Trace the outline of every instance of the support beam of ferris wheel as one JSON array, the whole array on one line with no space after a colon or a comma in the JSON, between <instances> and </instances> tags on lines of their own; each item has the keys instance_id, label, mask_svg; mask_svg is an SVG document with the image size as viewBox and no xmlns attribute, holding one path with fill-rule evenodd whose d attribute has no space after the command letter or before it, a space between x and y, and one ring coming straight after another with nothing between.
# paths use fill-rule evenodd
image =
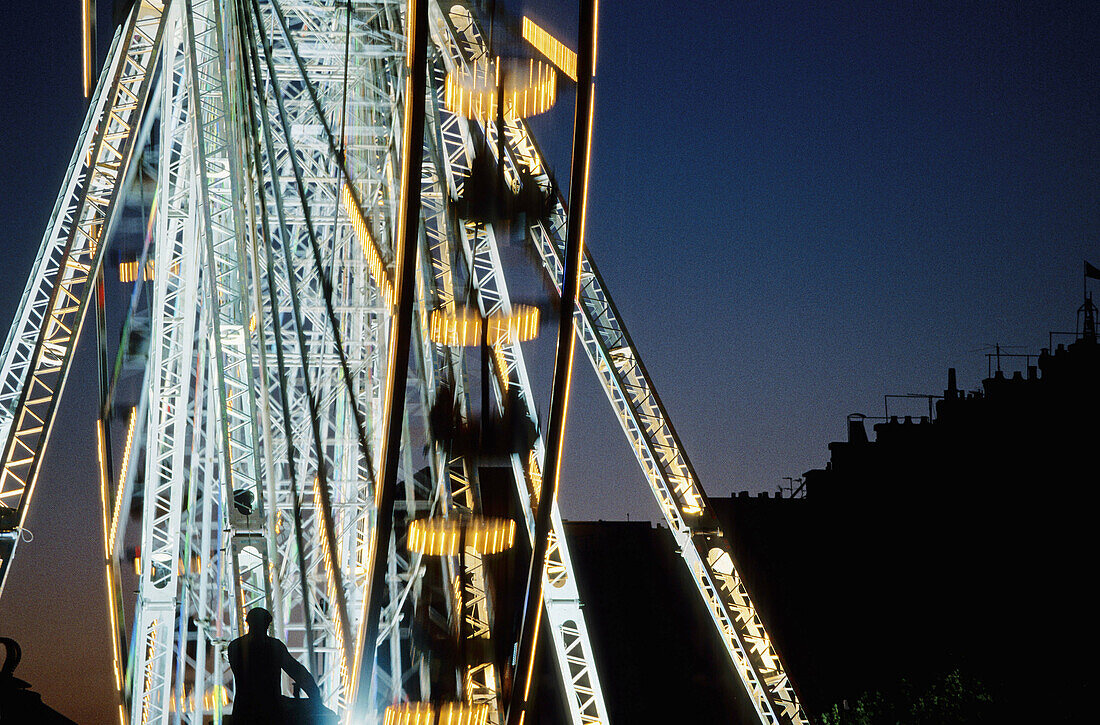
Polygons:
<instances>
[{"instance_id":1,"label":"support beam of ferris wheel","mask_svg":"<svg viewBox=\"0 0 1100 725\"><path fill-rule=\"evenodd\" d=\"M584 253L577 334L608 397L678 545L681 554L726 651L762 723L802 724L810 722L794 685L736 567L733 554L665 410L587 249ZM549 215L530 224L530 235L550 280L561 293L566 255L565 231L568 217L563 201L557 199ZM550 181L538 162L538 148L526 124L521 119L509 127L510 153L528 164L541 184ZM552 42L539 42L540 50L556 45Z\"/></svg>"},{"instance_id":2,"label":"support beam of ferris wheel","mask_svg":"<svg viewBox=\"0 0 1100 725\"><path fill-rule=\"evenodd\" d=\"M3 469L0 470L0 590L17 541L19 528L25 515L82 319L102 260L102 241L109 236L109 228L119 206L127 166L134 153L135 131L150 90L149 76L162 37L163 16L169 3L138 2L108 55L108 61L96 93L91 97L90 110L25 294L3 352L0 371L0 439L5 441ZM598 272L585 250L579 264L579 312L574 318L577 336L585 348L681 550L682 555L732 662L756 708L762 723L806 723L807 719L782 663L740 579L729 548L711 513L704 493ZM200 380L205 380L208 392L205 410L196 391L193 453L211 461L198 475L203 509L202 541L207 542L212 534L226 527L221 503L211 514L212 496L217 496L219 483L213 460L218 456L229 456L220 475L229 477L239 474L262 497L264 492L257 485L261 475L269 475L273 467L268 457L266 470L254 459L262 435L271 435L270 426L258 420L268 413L256 410L256 386L263 383L253 379L248 355L259 355L260 368L265 364L262 345L258 352L251 352L238 333L255 324L256 317L246 311L251 303L239 280L219 285L219 279L227 279L221 271L231 268L233 275L246 273L246 266L236 261L228 265L219 262L218 248L211 258L211 233L222 234L228 240L222 223L211 224L210 214L215 214L229 223L241 223L230 218L234 212L226 204L236 189L218 186L228 183L230 178L239 183L247 174L239 169L223 176L222 166L232 168L232 162L219 151L214 157L215 173L198 183L204 164L209 164L209 151L223 148L217 134L223 130L195 124L197 158L189 161L197 167L188 178L194 186L189 193L220 196L213 210L207 204L200 204L207 247L201 256L213 261L208 266L215 273L206 278L207 292L202 303L204 321L198 325L216 342L209 351L213 355L206 379L198 372ZM431 31L450 67L456 62L450 52L462 46L458 63L484 57L484 48L478 49L478 32L464 2L440 0L431 4L430 12L438 13L443 6L443 22L434 22ZM497 274L497 289L489 289L489 298L480 284L478 304L488 313L493 305L509 306L491 225L473 233L461 223L458 238L449 243L460 243L472 273L488 279ZM563 268L567 266L566 222L565 204L555 199L551 212L541 219L529 220L528 231L550 279L560 289L566 284ZM320 107L314 113L300 96L286 99L294 105L290 112L305 120L305 123L287 121L287 110L282 106L282 96L271 68L272 81L282 124L292 123L296 130L292 140L289 128L284 128L282 139L273 143L269 135L263 145L267 163L275 164L274 157L296 159L294 144L309 147L309 140L298 134L311 134L321 127L328 132L330 148L333 138ZM531 171L542 188L554 188L549 176L544 172L536 145L522 120L511 119L496 131L508 139L499 146L504 156L497 161L513 173L522 165ZM216 43L203 41L202 64L193 46L190 50L190 70L199 80L189 79L195 103L202 103L205 95L217 101L218 86L228 87L231 80L235 84L242 79L224 76L224 68L216 69L208 63L225 63L217 57L225 49L215 52L214 56L208 55ZM300 13L301 27L309 39L303 52L332 55L338 43L322 39L320 21L332 22L333 10L339 3L321 2L286 3L289 12ZM223 595L230 588L243 597L247 590L250 603L263 598L267 577L262 575L250 583L230 573L224 582L220 573L211 582L207 573L199 574L208 594L198 595L199 612L209 608L211 600L221 612ZM160 633L146 638L150 652L166 664L173 648L182 645L187 634L185 626L188 585L184 583L182 609L179 610L180 627L163 629L165 616L173 618L172 596L158 603ZM143 535L152 534L165 544L161 565L163 571L170 571L173 580L181 541L198 541L193 533L184 532L179 521L173 523L170 516L159 523L147 526ZM584 667L588 669L599 698L595 670L583 625L580 627L584 647L574 649L577 640L566 640L563 648L557 625L552 628L562 673L568 673L583 649ZM501 346L501 356L493 361L505 387L509 384L508 375L519 375L512 383L522 383L528 400L531 398L519 345ZM551 569L563 565L572 580L564 537L553 499L541 511L551 511L554 535L549 543L551 561L546 565ZM209 22L219 8L233 8L232 2L215 4L211 0L172 3L177 8L187 6L187 22L193 22L192 7L202 8L208 20L200 29L212 40L223 21ZM153 711L135 701L135 713L156 713L156 718L167 718L170 711L168 699L170 670L160 670L155 695L157 704ZM218 652L223 636L200 632L200 637L214 637L214 669L211 681L214 714L220 711L219 688L224 687ZM393 446L394 464L388 473L397 476L397 452L401 443L401 419L392 410L404 406L387 406L391 431L396 428L397 432L383 437L383 440L397 442ZM522 503L529 480L537 474L533 465L529 473L523 462L512 456ZM269 539L266 551L275 551L278 526L269 521L247 535ZM455 174L462 175L462 164L450 148L444 150L446 170L453 194ZM364 206L359 206L361 192L351 189L348 192L361 224L367 204L382 207L377 197L363 196ZM331 300L328 319L315 310L323 310L316 299L312 302L315 316L309 323L315 331L331 324L337 332L331 316ZM270 19L272 10L282 23L280 3L253 2L257 24L261 22L261 7ZM454 118L434 121L445 146L453 141ZM527 518L529 533L535 534L535 543L546 537L547 527L536 524L526 503L522 507ZM217 309L224 298L240 302L240 308L224 320L219 319ZM318 196L310 196L307 202L302 180L296 170L301 212L318 203ZM419 173L402 174L402 202L408 199L409 179L419 188ZM372 660L374 636L356 648L356 656ZM455 31L454 21L471 23L463 29L461 40L456 34L441 41L435 34ZM405 365L391 363L386 375L392 381L397 374L406 374L408 358ZM332 379L348 382L347 365L340 370L329 363L328 374L336 373ZM238 378L230 381L231 394L214 395L215 387L224 388L226 371ZM330 172L308 174L311 194ZM228 342L232 359L228 360L225 344L218 344L219 327L230 332ZM277 203L284 192L278 169L272 174ZM368 606L381 605L381 588L376 595L354 600ZM577 684L585 679L564 682L567 688L575 686L575 697L592 697ZM225 27L232 31L241 22L249 24L248 12L227 22ZM339 159L346 189L353 184L344 158ZM180 482L164 487L173 498L164 500L180 500ZM401 234L392 237L395 243L410 233L407 208ZM304 87L312 94L313 85L298 57ZM284 47L294 51L294 41L283 22ZM302 155L308 164L326 158L326 152ZM331 520L324 527L328 541L338 541ZM315 564L322 545L309 543L311 560ZM202 708L208 712L203 688L188 698L203 702ZM232 593L225 602L231 608L241 608L241 600ZM403 151L395 158L409 164L409 142L404 143ZM299 351L307 381L312 369L307 363L304 349ZM176 682L173 698L178 696L181 708L184 682ZM270 314L257 309L262 325L272 325ZM343 554L343 567L352 572L354 557ZM288 548L284 527L283 543L279 545L280 558L285 559ZM328 602L342 602L345 591L333 591ZM550 624L554 624L552 598L545 599ZM157 265L163 275L175 274L171 264ZM163 450L164 460L179 454L171 445ZM598 722L573 711L574 722ZM406 115L409 98L424 98L424 93L406 92ZM300 438L300 405L295 426L288 426ZM142 674L145 668L129 673L138 682L146 681ZM340 542L350 541L352 531L344 527ZM196 667L196 686L206 677L205 663L201 675ZM310 74L325 69L323 60L317 66L310 65ZM355 595L357 583L347 584L348 597ZM177 680L185 669L182 658L177 664ZM376 536L376 541L384 547L390 536ZM461 122L457 125L468 141L469 131ZM146 565L154 559L152 548L147 548ZM388 22L397 22L398 13L387 13ZM553 43L542 45L550 50L548 57L556 55ZM400 127L408 135L411 124L407 121ZM370 167L363 164L369 157L360 157L360 170ZM486 121L483 134L488 138L491 126ZM290 269L290 257L284 274L300 274ZM209 542L201 546L204 555L211 550ZM243 182L249 196L257 191ZM177 345L190 336L181 332ZM287 222L279 218L284 237ZM396 5L391 3L377 3L392 10ZM390 349L392 351L396 332L391 332ZM331 567L339 558L330 558L325 561ZM290 411L272 411L272 414L290 415ZM408 355L407 339L400 347ZM356 395L348 388L353 407ZM244 80L243 89L252 84L251 79ZM251 198L244 199L246 207L254 203ZM241 232L247 239L255 230ZM553 466L549 455L544 468ZM351 13L348 13L348 33L350 35ZM238 403L227 407L226 401L232 399ZM331 113L332 99L325 100ZM186 572L190 560L181 563ZM147 501L155 500L148 489ZM546 576L561 577L548 570ZM406 464L406 477L413 473ZM428 12L416 13L422 20ZM270 240L266 231L260 240ZM296 445L294 441L286 440L286 446ZM193 505L196 488L191 488ZM166 239L159 233L158 244ZM319 268L314 274L327 275ZM146 486L154 479L147 475ZM242 206L231 202L233 210ZM178 373L172 373L178 386ZM338 86L330 81L329 90ZM290 223L301 223L296 216ZM379 248L372 248L379 259ZM391 456L388 446L383 455ZM203 144L208 138L214 146ZM377 495L371 505L379 504ZM383 501L382 510L390 509ZM293 507L283 506L284 513ZM383 559L388 549L382 548ZM537 440L535 450L542 446ZM335 557L331 551L324 555ZM178 503L167 508L178 508ZM322 465L319 454L317 464Z\"/></svg>"},{"instance_id":3,"label":"support beam of ferris wheel","mask_svg":"<svg viewBox=\"0 0 1100 725\"><path fill-rule=\"evenodd\" d=\"M421 169L424 142L428 31L427 0L408 0L406 16L406 74L404 89L404 108L399 217L394 238L397 267L394 279L394 304L388 352L388 368L381 435L384 442L375 498L375 527L368 556L368 581L355 649L353 672L354 714L365 717L373 701L374 658L387 568L386 563L392 530L406 390L411 344L416 263L421 215Z\"/></svg>"},{"instance_id":4,"label":"support beam of ferris wheel","mask_svg":"<svg viewBox=\"0 0 1100 725\"><path fill-rule=\"evenodd\" d=\"M545 451L542 465L543 477L536 516L536 524L516 657L516 667L507 710L507 725L521 725L530 706L531 683L535 668L539 625L542 614L543 583L548 553L552 506L557 498L575 345L574 314L578 301L584 240L585 215L590 162L596 41L597 0L581 0L579 29L578 78L574 122L572 161L570 177L570 211L564 249L565 260L560 297L558 336Z\"/></svg>"},{"instance_id":5,"label":"support beam of ferris wheel","mask_svg":"<svg viewBox=\"0 0 1100 725\"><path fill-rule=\"evenodd\" d=\"M85 313L88 308L102 259L103 241L108 238L119 206L123 183L132 159L137 130L149 96L153 69L160 46L165 3L152 0L138 2L115 37L106 68L91 99L84 126L57 201L0 360L0 438L3 442L0 464L0 595L3 587L40 470Z\"/></svg>"},{"instance_id":6,"label":"support beam of ferris wheel","mask_svg":"<svg viewBox=\"0 0 1100 725\"><path fill-rule=\"evenodd\" d=\"M557 501L551 505L552 532L543 591L546 621L571 721L574 725L598 725L609 721L597 665L576 580L567 538ZM441 0L432 6L436 19L432 26L434 43L442 50L438 61L435 109L441 167L445 170L451 194L460 196L471 172L467 150L471 145L477 122L446 111L444 75L462 72L489 57L486 36L463 0ZM534 544L535 512L541 477L540 464L544 443L534 394L521 344L509 342L499 347L500 356L495 359L497 400L503 403L506 390L519 397L536 434L531 450L511 455L513 475L530 544ZM493 224L462 223L458 225L461 254L479 292L477 300L481 316L510 312L513 308ZM520 163L538 175L539 188L549 189L552 185L538 150L529 140L522 120L505 118L504 131L511 145L504 145L506 169L513 173ZM486 124L481 133L490 136L496 131L492 124ZM489 144L491 154L497 145Z\"/></svg>"}]
</instances>

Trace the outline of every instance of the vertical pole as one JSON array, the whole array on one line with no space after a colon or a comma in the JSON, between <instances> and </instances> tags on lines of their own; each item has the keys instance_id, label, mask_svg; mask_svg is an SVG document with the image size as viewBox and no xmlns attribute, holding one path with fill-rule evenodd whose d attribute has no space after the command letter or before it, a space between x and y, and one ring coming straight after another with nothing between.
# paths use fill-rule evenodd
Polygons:
<instances>
[{"instance_id":1,"label":"vertical pole","mask_svg":"<svg viewBox=\"0 0 1100 725\"><path fill-rule=\"evenodd\" d=\"M82 81L84 98L89 102L95 85L96 61L96 5L95 0L81 0L82 14Z\"/></svg>"},{"instance_id":2,"label":"vertical pole","mask_svg":"<svg viewBox=\"0 0 1100 725\"><path fill-rule=\"evenodd\" d=\"M96 321L97 366L99 395L99 414L102 436L99 442L104 484L109 494L114 478L114 473L110 431L110 418L111 396L109 376L110 367L107 348L104 273L102 267L98 271L95 282Z\"/></svg>"},{"instance_id":3,"label":"vertical pole","mask_svg":"<svg viewBox=\"0 0 1100 725\"><path fill-rule=\"evenodd\" d=\"M457 639L458 665L461 672L465 673L469 664L465 635L465 617L467 576L466 561L466 546L467 522L462 522L459 537L459 559L458 568L457 605L456 609L457 617ZM468 702L473 703L471 692L467 690L461 693L463 699ZM437 713L437 717L442 716L441 708ZM465 687L465 677L461 685ZM433 701L437 699L433 692Z\"/></svg>"},{"instance_id":4,"label":"vertical pole","mask_svg":"<svg viewBox=\"0 0 1100 725\"><path fill-rule=\"evenodd\" d=\"M522 725L528 708L537 649L539 625L542 613L542 592L553 504L557 495L575 341L573 318L579 295L590 153L595 65L597 0L581 0L578 41L578 75L570 185L569 208L556 357L543 467L543 475L535 524L535 533L514 671L508 705L507 725Z\"/></svg>"},{"instance_id":5,"label":"vertical pole","mask_svg":"<svg viewBox=\"0 0 1100 725\"><path fill-rule=\"evenodd\" d=\"M95 284L97 365L99 394L99 419L97 442L103 510L106 582L108 593L109 620L112 624L110 634L112 638L113 666L116 670L115 683L120 705L119 725L125 725L124 699L118 669L121 665L118 645L121 627L114 626L115 619L121 615L115 605L116 594L121 595L113 553L114 543L111 539L112 495L120 498L125 481L115 482L112 455L110 420L111 404L106 328L105 293L105 279L102 267L98 271Z\"/></svg>"},{"instance_id":6,"label":"vertical pole","mask_svg":"<svg viewBox=\"0 0 1100 725\"><path fill-rule=\"evenodd\" d=\"M408 50L406 58L408 73L406 77L401 184L401 206L394 240L396 262L393 315L391 321L388 361L389 374L384 406L381 434L384 445L375 498L376 520L369 555L369 578L364 598L364 610L358 633L356 665L352 678L354 688L353 707L357 719L364 719L373 707L372 681L383 593L385 589L386 560L392 528L408 372L415 289L414 281L420 214L421 177L424 137L427 66L427 0L409 0L406 19Z\"/></svg>"}]
</instances>

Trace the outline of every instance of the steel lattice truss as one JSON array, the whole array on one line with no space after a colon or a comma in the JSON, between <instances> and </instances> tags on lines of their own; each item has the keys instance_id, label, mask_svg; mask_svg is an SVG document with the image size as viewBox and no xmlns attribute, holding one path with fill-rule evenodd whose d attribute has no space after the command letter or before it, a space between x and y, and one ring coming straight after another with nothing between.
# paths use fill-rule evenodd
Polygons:
<instances>
[{"instance_id":1,"label":"steel lattice truss","mask_svg":"<svg viewBox=\"0 0 1100 725\"><path fill-rule=\"evenodd\" d=\"M201 722L232 699L225 649L253 605L274 612L276 633L317 674L327 706L346 716L357 698L369 698L368 710L437 696L439 677L416 623L457 631L462 651L483 654L453 665L451 692L487 709L487 722L504 722L503 662L493 662L494 600L483 555L468 546L463 557L432 558L406 550L406 522L428 514L459 519L483 512L478 465L429 424L442 390L454 395L456 419L469 424L474 406L462 351L431 340L429 313L471 303L486 318L513 312L497 223L460 218L455 202L466 193L480 148L512 189L531 183L551 199L547 213L525 215L526 233L548 279L561 291L567 214L526 123L470 120L446 110L446 75L467 71L490 54L480 23L466 0L429 2L430 39L412 345L413 369L402 425L398 497L377 641L359 645L367 605L387 380L395 373L386 352L391 335L406 95L406 3L398 0L140 0L116 36L4 349L0 377L0 525L0 587L14 555L78 336L138 156L155 159L157 204L151 243L140 260L152 270L149 343L139 401L130 417L120 468L102 475L106 563L121 719L136 722ZM732 662L763 723L808 723L791 683L753 605L697 479L591 257L585 253L575 331L616 412ZM573 724L609 722L558 506L554 501L542 602ZM519 410L533 436L529 447L508 452L521 519L518 528L533 540L544 445L524 349L514 336L493 341L490 388L499 406ZM138 501L142 510L137 609L125 616L121 583L127 513ZM371 673L369 693L356 690L362 668ZM101 460L111 443L101 434Z\"/></svg>"}]
</instances>

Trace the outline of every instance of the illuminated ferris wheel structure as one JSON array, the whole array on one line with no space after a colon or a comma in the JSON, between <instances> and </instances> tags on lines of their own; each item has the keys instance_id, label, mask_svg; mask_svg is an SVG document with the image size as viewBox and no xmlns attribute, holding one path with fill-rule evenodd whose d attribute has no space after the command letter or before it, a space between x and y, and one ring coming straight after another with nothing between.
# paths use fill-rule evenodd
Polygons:
<instances>
[{"instance_id":1,"label":"illuminated ferris wheel structure","mask_svg":"<svg viewBox=\"0 0 1100 725\"><path fill-rule=\"evenodd\" d=\"M807 715L735 567L729 546L583 240L595 54L595 2L583 2L576 54L528 18L505 27L465 0L139 0L118 28L3 352L0 380L0 588L13 561L83 321L93 309L99 338L102 404L98 430L104 552L120 722L199 722L221 714L233 691L224 651L253 605L273 611L276 633L318 677L325 703L345 722L521 723L528 708L535 650L544 621L573 725L609 722L556 496L573 348L579 341L616 413L730 660L762 723L808 723ZM539 328L538 308L513 301L503 247L528 246L562 303L546 424L541 423L524 347ZM104 341L105 254L132 187L144 181L148 168L156 189L143 246L116 257L131 296L117 359L110 361ZM558 83L577 87L569 199L561 197L525 119L552 106ZM515 546L531 556L511 555L525 590L509 593L494 583L492 559ZM140 384L123 430L110 429L120 382L135 368ZM123 580L130 558L136 560L136 604L124 614ZM489 459L510 481L511 494L481 484ZM517 626L494 615L505 597L521 602ZM505 59L493 51L506 42L524 51ZM127 528L131 509L140 510L140 536Z\"/></svg>"}]
</instances>

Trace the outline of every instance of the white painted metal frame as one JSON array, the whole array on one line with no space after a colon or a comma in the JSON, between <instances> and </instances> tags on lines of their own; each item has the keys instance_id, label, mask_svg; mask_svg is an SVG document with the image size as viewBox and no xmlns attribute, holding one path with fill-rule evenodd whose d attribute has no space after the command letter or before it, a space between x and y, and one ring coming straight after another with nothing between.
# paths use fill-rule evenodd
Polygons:
<instances>
[{"instance_id":1,"label":"white painted metal frame","mask_svg":"<svg viewBox=\"0 0 1100 725\"><path fill-rule=\"evenodd\" d=\"M128 685L134 722L201 722L204 715L219 716L228 681L223 652L249 606L268 604L297 656L312 652L331 706L345 710L350 635L362 606L365 544L373 525L373 477L388 325L387 304L368 271L367 246L389 266L394 228L402 98L396 71L404 49L402 1L355 1L349 18L342 0L176 0L165 31L166 2L140 1L114 42L0 361L0 432L5 443L0 479L0 504L24 518L114 212L122 192L158 49L165 48L160 180L162 211L157 223L153 331L144 437L146 454L141 571ZM577 333L622 424L736 670L764 723L807 723L806 714L740 578L702 489L594 265L585 255ZM450 261L462 257L483 315L511 309L494 227L454 220L445 197L459 198L474 151L469 123L441 108L442 75L485 55L485 41L466 2L439 0L431 5L431 33L439 53L433 72L428 132L435 145L435 163L426 163L419 301L422 418L441 376L460 381L461 360L427 339L427 307L452 303L458 276ZM607 716L559 514L555 509L544 601L573 724L606 723ZM405 556L394 538L380 641L387 661L379 670L379 691L392 700L405 699L415 676L430 690L403 620L420 595L421 558ZM405 516L441 508L461 514L479 509L476 470L434 441L424 462L414 455L408 430L404 438ZM524 122L510 119L506 124L506 179L514 186L524 165L544 190L554 188ZM517 391L536 427L537 416L522 350L512 341L495 349L496 397ZM560 202L529 229L546 272L559 288L566 213ZM493 620L480 558L470 559L462 616L473 638L487 636ZM512 455L512 465L529 535L542 450L540 437L531 452ZM496 705L500 681L483 666L465 672L469 700ZM252 31L264 37L259 84L239 73ZM340 199L347 183L372 238L357 239ZM298 544L291 521L301 515L308 598L294 579ZM0 590L19 536L0 533ZM249 517L235 512L233 493L253 491L257 507ZM428 488L414 481L415 461L432 469ZM113 521L107 534L109 558L120 544ZM482 129L491 150L498 130L489 122ZM132 486L127 475L116 495L116 509ZM295 481L283 462L297 460Z\"/></svg>"},{"instance_id":2,"label":"white painted metal frame","mask_svg":"<svg viewBox=\"0 0 1100 725\"><path fill-rule=\"evenodd\" d=\"M276 332L303 365L279 382L298 400L289 406L299 471L316 470L317 450L324 450L325 492L310 482L301 487L315 492L311 527L320 533L307 550L307 566L321 566L320 585L310 599L343 612L334 623L331 611L318 610L315 647L325 676L322 687L339 711L346 706L350 658L348 647L362 600L363 557L372 509L373 464L361 442L378 449L371 437L378 426L382 351L388 327L376 287L368 283L367 264L346 215L340 208L340 191L346 179L333 154L332 127L340 113L345 35L339 4L330 2L264 3L253 4L269 61L264 66L269 110L278 109L279 124L268 124L264 167L273 169L276 183L268 188L268 208L275 211L279 234L269 241L285 255L273 282L285 308L295 311ZM353 16L352 37L368 58L401 57L392 35L382 32L376 23L385 18L371 2ZM345 146L349 159L377 146L373 139L363 144L353 140ZM292 503L288 489L276 494L276 506L288 513ZM363 68L349 69L349 84L362 88ZM375 96L376 114L394 105L393 98ZM382 184L378 192L387 199L394 191ZM312 432L314 420L320 420L325 429ZM288 450L282 443L275 452Z\"/></svg>"},{"instance_id":3,"label":"white painted metal frame","mask_svg":"<svg viewBox=\"0 0 1100 725\"><path fill-rule=\"evenodd\" d=\"M576 725L608 723L608 715L567 547L564 526L555 500L543 598L549 627L572 721ZM474 147L466 120L447 112L443 106L443 73L466 66L487 53L485 40L467 4L442 0L433 7L432 35L441 50L442 67L437 65L435 110L448 168L448 182L455 199L460 195L462 180L469 172ZM493 227L466 222L459 225L460 246L474 279L481 314L512 311ZM536 431L540 423L520 344L512 341L500 346L500 359L506 367L498 370L497 400L504 400L503 380L516 388ZM534 536L534 518L531 506L543 453L541 433L534 444L533 455L513 454L512 463L529 537ZM490 141L485 145L495 151L495 124L486 124L483 133ZM506 158L506 179L519 180L511 158ZM532 171L542 168L537 156L532 161Z\"/></svg>"},{"instance_id":4,"label":"white painted metal frame","mask_svg":"<svg viewBox=\"0 0 1100 725\"><path fill-rule=\"evenodd\" d=\"M705 494L587 249L582 264L581 306L575 318L578 338L595 370L634 451L725 648L759 716L763 723L808 724L809 720L785 668L736 569L731 548L722 533ZM557 198L548 220L535 220L529 230L546 272L560 291L567 212ZM516 121L509 130L512 146L520 157L534 157L538 149L524 122ZM535 177L547 181L544 170Z\"/></svg>"},{"instance_id":5,"label":"white painted metal frame","mask_svg":"<svg viewBox=\"0 0 1100 725\"><path fill-rule=\"evenodd\" d=\"M156 228L154 266L156 272L152 302L152 332L150 345L148 407L139 589L134 632L147 646L135 648L134 673L138 673L132 685L131 722L160 722L171 710L172 661L175 648L182 516L187 475L184 458L189 446L189 406L192 392L200 273L200 262L192 172L192 145L189 136L190 97L186 75L187 52L184 42L181 2L169 10L163 53L164 72L160 184L164 199Z\"/></svg>"},{"instance_id":6,"label":"white painted metal frame","mask_svg":"<svg viewBox=\"0 0 1100 725\"><path fill-rule=\"evenodd\" d=\"M417 318L422 365L421 392L429 409L436 401L436 393L447 385L455 397L459 419L468 424L470 403L466 393L462 357L447 346L432 342L429 333L429 312L455 305L459 279L452 265L458 250L450 232L455 221L448 212L450 194L445 175L439 169L443 157L437 134L431 130L437 118L429 113L427 149L422 165L422 216L424 222L417 279L419 314ZM488 708L487 723L498 725L503 719L499 665L486 659L493 650L493 604L489 595L483 554L468 546L464 555L464 584L461 602L456 600L456 587L445 588L453 620L462 617L464 638L471 661L461 663L461 692L465 702ZM432 468L439 505L435 515L467 517L482 513L478 467L467 456L452 453L444 441L432 440ZM444 563L445 576L449 582L457 577L460 563L452 557Z\"/></svg>"},{"instance_id":7,"label":"white painted metal frame","mask_svg":"<svg viewBox=\"0 0 1100 725\"><path fill-rule=\"evenodd\" d=\"M65 181L3 353L3 369L0 373L0 430L5 441L0 469L0 506L14 510L19 527L23 524L55 417L56 410L102 258L102 241L122 193L121 184L127 175L139 122L151 85L151 70L158 52L165 3L152 0L142 0L135 5L108 58L108 70L101 79ZM0 593L19 535L0 535Z\"/></svg>"}]
</instances>

